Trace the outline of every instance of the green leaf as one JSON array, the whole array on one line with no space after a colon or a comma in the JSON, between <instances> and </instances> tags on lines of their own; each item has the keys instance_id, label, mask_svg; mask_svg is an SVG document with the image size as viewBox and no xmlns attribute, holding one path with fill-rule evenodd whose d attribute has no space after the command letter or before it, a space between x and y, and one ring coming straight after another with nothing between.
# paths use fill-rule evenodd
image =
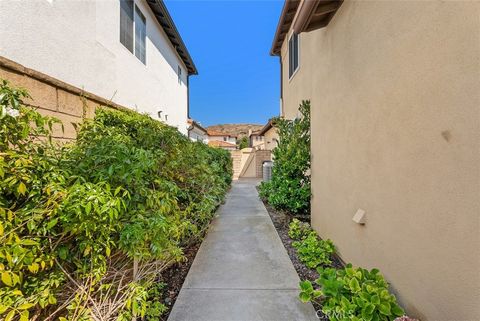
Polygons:
<instances>
[{"instance_id":1,"label":"green leaf","mask_svg":"<svg viewBox=\"0 0 480 321\"><path fill-rule=\"evenodd\" d=\"M352 278L349 283L349 287L353 293L356 293L360 291L361 289L358 280L356 278Z\"/></svg>"},{"instance_id":2,"label":"green leaf","mask_svg":"<svg viewBox=\"0 0 480 321\"><path fill-rule=\"evenodd\" d=\"M58 218L55 218L51 220L50 221L47 225L47 230L49 230L53 228L58 222Z\"/></svg>"},{"instance_id":3,"label":"green leaf","mask_svg":"<svg viewBox=\"0 0 480 321\"><path fill-rule=\"evenodd\" d=\"M375 309L375 306L373 304L369 303L367 303L364 307L363 309L367 315L371 315Z\"/></svg>"},{"instance_id":4,"label":"green leaf","mask_svg":"<svg viewBox=\"0 0 480 321\"><path fill-rule=\"evenodd\" d=\"M29 309L34 306L36 305L32 303L24 303L19 306L18 307L19 310L25 310Z\"/></svg>"},{"instance_id":5,"label":"green leaf","mask_svg":"<svg viewBox=\"0 0 480 321\"><path fill-rule=\"evenodd\" d=\"M11 310L7 315L5 318L5 321L9 321L13 320L13 319L15 315L15 310Z\"/></svg>"},{"instance_id":6,"label":"green leaf","mask_svg":"<svg viewBox=\"0 0 480 321\"><path fill-rule=\"evenodd\" d=\"M59 258L63 260L66 260L68 256L68 252L69 252L67 247L65 246L63 246L59 248L58 251Z\"/></svg>"},{"instance_id":7,"label":"green leaf","mask_svg":"<svg viewBox=\"0 0 480 321\"><path fill-rule=\"evenodd\" d=\"M306 280L300 282L300 289L303 291L307 292L311 292L313 291L313 287L310 281Z\"/></svg>"},{"instance_id":8,"label":"green leaf","mask_svg":"<svg viewBox=\"0 0 480 321\"><path fill-rule=\"evenodd\" d=\"M22 195L26 195L25 194L27 190L27 189L24 183L22 182L20 182L17 188L17 192Z\"/></svg>"},{"instance_id":9,"label":"green leaf","mask_svg":"<svg viewBox=\"0 0 480 321\"><path fill-rule=\"evenodd\" d=\"M86 214L90 214L92 207L91 203L89 201L85 206L85 208Z\"/></svg>"},{"instance_id":10,"label":"green leaf","mask_svg":"<svg viewBox=\"0 0 480 321\"><path fill-rule=\"evenodd\" d=\"M403 309L399 306L395 304L395 306L394 304L391 310L394 315L398 317L401 316L403 316L405 313Z\"/></svg>"},{"instance_id":11,"label":"green leaf","mask_svg":"<svg viewBox=\"0 0 480 321\"><path fill-rule=\"evenodd\" d=\"M300 293L299 297L301 301L305 303L310 301L311 298L310 295L305 292L300 292Z\"/></svg>"},{"instance_id":12,"label":"green leaf","mask_svg":"<svg viewBox=\"0 0 480 321\"><path fill-rule=\"evenodd\" d=\"M378 307L379 311L383 314L388 316L392 315L391 310L390 304L387 302L382 302Z\"/></svg>"},{"instance_id":13,"label":"green leaf","mask_svg":"<svg viewBox=\"0 0 480 321\"><path fill-rule=\"evenodd\" d=\"M1 279L4 284L11 287L14 285L13 282L10 272L2 272L1 275Z\"/></svg>"},{"instance_id":14,"label":"green leaf","mask_svg":"<svg viewBox=\"0 0 480 321\"><path fill-rule=\"evenodd\" d=\"M28 321L29 319L29 311L27 310L25 310L20 313L20 317L19 321Z\"/></svg>"},{"instance_id":15,"label":"green leaf","mask_svg":"<svg viewBox=\"0 0 480 321\"><path fill-rule=\"evenodd\" d=\"M369 310L363 309L361 313L362 318L364 321L368 321L372 320L373 316L370 312L369 314L368 311Z\"/></svg>"},{"instance_id":16,"label":"green leaf","mask_svg":"<svg viewBox=\"0 0 480 321\"><path fill-rule=\"evenodd\" d=\"M39 243L33 240L29 239L25 239L21 241L22 246L23 245L30 246L34 246L39 245Z\"/></svg>"}]
</instances>

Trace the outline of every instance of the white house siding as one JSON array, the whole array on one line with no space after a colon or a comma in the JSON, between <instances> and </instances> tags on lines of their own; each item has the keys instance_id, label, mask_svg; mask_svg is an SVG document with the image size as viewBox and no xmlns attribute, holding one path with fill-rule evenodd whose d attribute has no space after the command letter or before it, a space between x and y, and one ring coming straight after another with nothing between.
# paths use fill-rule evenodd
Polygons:
<instances>
[{"instance_id":1,"label":"white house siding","mask_svg":"<svg viewBox=\"0 0 480 321\"><path fill-rule=\"evenodd\" d=\"M208 143L208 136L205 134L206 133L197 127L194 127L193 129L189 131L189 136L192 141L197 141L205 143Z\"/></svg>"},{"instance_id":2,"label":"white house siding","mask_svg":"<svg viewBox=\"0 0 480 321\"><path fill-rule=\"evenodd\" d=\"M209 141L224 141L229 143L236 144L236 137L226 136L210 136L208 137Z\"/></svg>"},{"instance_id":3,"label":"white house siding","mask_svg":"<svg viewBox=\"0 0 480 321\"><path fill-rule=\"evenodd\" d=\"M73 0L45 0L11 1L0 1L0 11L2 15L2 28L0 28L0 55L26 66L108 99L112 98L113 102L129 107L158 119L158 111L162 109L162 121L168 115L167 123L178 128L182 133L187 134L188 93L187 82L187 70L144 0L135 0L136 4L146 18L146 66L120 43L120 0L87 1ZM182 76L179 84L177 72L178 65L182 70Z\"/></svg>"}]
</instances>

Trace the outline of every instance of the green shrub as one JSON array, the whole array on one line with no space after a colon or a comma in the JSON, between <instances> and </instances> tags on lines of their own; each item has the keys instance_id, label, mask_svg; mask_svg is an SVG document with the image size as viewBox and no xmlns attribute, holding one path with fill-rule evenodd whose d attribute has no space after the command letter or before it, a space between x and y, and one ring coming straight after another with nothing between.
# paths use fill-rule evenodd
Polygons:
<instances>
[{"instance_id":1,"label":"green shrub","mask_svg":"<svg viewBox=\"0 0 480 321\"><path fill-rule=\"evenodd\" d=\"M183 260L182 248L201 238L217 207L222 201L231 181L232 166L228 152L192 142L173 128L134 112L99 109L94 120L86 121L80 128L76 142L60 145L52 141L52 126L57 120L43 116L22 104L22 99L29 96L26 91L10 87L5 80L0 85L0 263L0 320L81 320L104 319L130 320L136 316L153 318L162 311L162 306L153 303L158 291L153 291L156 276L173 262Z\"/></svg>"},{"instance_id":2,"label":"green shrub","mask_svg":"<svg viewBox=\"0 0 480 321\"><path fill-rule=\"evenodd\" d=\"M277 147L273 151L274 165L272 175L272 180L268 182L263 182L260 186L260 196L276 209L285 210L293 214L308 214L310 209L310 200L311 192L309 171L310 169L310 101L303 101L299 108L302 117L292 120L280 118L275 119L274 123L279 135L279 142Z\"/></svg>"},{"instance_id":3,"label":"green shrub","mask_svg":"<svg viewBox=\"0 0 480 321\"><path fill-rule=\"evenodd\" d=\"M300 286L301 290L300 299L305 302L316 300L322 300L322 312L326 314L331 321L344 320L365 321L392 320L404 314L403 310L397 303L395 296L390 293L388 289L388 284L377 269L368 270L361 268L354 268L349 264L343 269L337 270L332 268L318 269L320 275L316 282L320 287L319 291L314 288L310 281L301 281Z\"/></svg>"},{"instance_id":4,"label":"green shrub","mask_svg":"<svg viewBox=\"0 0 480 321\"><path fill-rule=\"evenodd\" d=\"M290 222L289 226L289 230L288 234L291 239L297 241L305 239L310 233L312 230L309 224L305 222L301 222L301 221L295 218Z\"/></svg>"},{"instance_id":5,"label":"green shrub","mask_svg":"<svg viewBox=\"0 0 480 321\"><path fill-rule=\"evenodd\" d=\"M237 145L239 149L243 149L249 147L249 142L247 137L242 137L241 139L237 140Z\"/></svg>"},{"instance_id":6,"label":"green shrub","mask_svg":"<svg viewBox=\"0 0 480 321\"><path fill-rule=\"evenodd\" d=\"M323 240L318 237L315 231L311 231L303 240L292 242L292 246L296 248L299 259L308 267L314 269L321 265L327 265L332 263L331 258L335 251L335 246L331 240Z\"/></svg>"}]
</instances>

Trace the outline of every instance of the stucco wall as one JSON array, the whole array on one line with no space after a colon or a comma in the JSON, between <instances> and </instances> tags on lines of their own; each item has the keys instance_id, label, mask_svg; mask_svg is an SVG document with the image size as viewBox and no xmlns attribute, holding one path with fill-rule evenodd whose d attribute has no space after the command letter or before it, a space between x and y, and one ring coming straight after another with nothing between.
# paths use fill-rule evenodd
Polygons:
<instances>
[{"instance_id":1,"label":"stucco wall","mask_svg":"<svg viewBox=\"0 0 480 321\"><path fill-rule=\"evenodd\" d=\"M286 117L294 117L301 99L312 99L312 224L322 237L333 239L344 261L369 268L378 267L391 283L402 304L411 315L427 320L480 320L480 137L479 133L480 103L480 2L426 1L345 1L327 28L300 34L300 69L290 82L284 72L283 99ZM360 207L366 211L367 223L363 226L354 223L351 218ZM288 63L285 42L282 51L284 66Z\"/></svg>"},{"instance_id":2,"label":"stucco wall","mask_svg":"<svg viewBox=\"0 0 480 321\"><path fill-rule=\"evenodd\" d=\"M264 147L264 136L254 136L256 135L248 137L250 138L250 147L258 149L263 149Z\"/></svg>"},{"instance_id":3,"label":"stucco wall","mask_svg":"<svg viewBox=\"0 0 480 321\"><path fill-rule=\"evenodd\" d=\"M264 149L267 150L272 151L278 145L278 141L279 137L277 131L274 127L271 127L264 135L264 140L265 144Z\"/></svg>"},{"instance_id":4,"label":"stucco wall","mask_svg":"<svg viewBox=\"0 0 480 321\"><path fill-rule=\"evenodd\" d=\"M232 144L236 144L236 137L226 136L208 136L208 140L211 141L224 141Z\"/></svg>"},{"instance_id":5,"label":"stucco wall","mask_svg":"<svg viewBox=\"0 0 480 321\"><path fill-rule=\"evenodd\" d=\"M141 112L150 114L153 118L158 119L158 111L163 110L162 119L168 113L168 124L175 126L183 133L187 134L187 71L144 0L135 1L146 18L147 37L146 44L146 66L119 42L119 18L120 12L118 0L91 1L57 1L37 0L35 1L0 1L3 28L0 28L0 55L33 69L90 92ZM182 67L182 80L178 83L177 72L178 65Z\"/></svg>"},{"instance_id":6,"label":"stucco wall","mask_svg":"<svg viewBox=\"0 0 480 321\"><path fill-rule=\"evenodd\" d=\"M209 142L208 141L208 137L206 133L204 131L197 127L193 127L189 132L188 134L190 139L193 141L199 141L205 143Z\"/></svg>"}]
</instances>

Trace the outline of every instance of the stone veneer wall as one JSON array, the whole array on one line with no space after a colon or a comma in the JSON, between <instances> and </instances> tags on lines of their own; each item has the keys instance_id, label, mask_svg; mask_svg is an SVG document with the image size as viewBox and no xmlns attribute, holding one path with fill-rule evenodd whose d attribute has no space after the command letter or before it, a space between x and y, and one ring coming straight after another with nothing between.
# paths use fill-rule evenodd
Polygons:
<instances>
[{"instance_id":1,"label":"stone veneer wall","mask_svg":"<svg viewBox=\"0 0 480 321\"><path fill-rule=\"evenodd\" d=\"M53 137L59 141L70 141L76 138L76 132L75 125L80 123L86 118L94 118L95 110L99 106L118 109L128 109L125 107L114 103L96 95L70 85L64 82L24 66L0 56L0 79L7 79L13 86L26 88L32 98L24 100L25 105L29 106L35 109L43 115L57 117L63 124L63 128L59 125L55 125L53 129Z\"/></svg>"}]
</instances>

